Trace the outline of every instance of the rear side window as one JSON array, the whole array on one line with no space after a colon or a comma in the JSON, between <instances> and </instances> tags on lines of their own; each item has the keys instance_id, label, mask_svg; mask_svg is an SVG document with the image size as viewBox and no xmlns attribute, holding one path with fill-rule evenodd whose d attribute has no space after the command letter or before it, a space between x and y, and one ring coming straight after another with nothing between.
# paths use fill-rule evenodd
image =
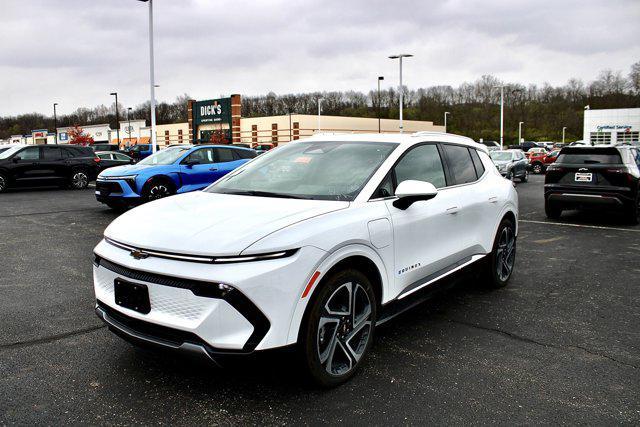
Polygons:
<instances>
[{"instance_id":1,"label":"rear side window","mask_svg":"<svg viewBox=\"0 0 640 427\"><path fill-rule=\"evenodd\" d=\"M620 164L623 162L619 152L615 148L609 149L593 149L585 148L583 149L563 149L560 154L557 160L557 163L577 164Z\"/></svg>"},{"instance_id":2,"label":"rear side window","mask_svg":"<svg viewBox=\"0 0 640 427\"><path fill-rule=\"evenodd\" d=\"M229 148L215 148L216 162L222 163L227 162L235 161L236 160L233 154L233 150Z\"/></svg>"},{"instance_id":3,"label":"rear side window","mask_svg":"<svg viewBox=\"0 0 640 427\"><path fill-rule=\"evenodd\" d=\"M410 150L400 161L395 167L396 180L398 184L406 180L416 180L429 182L437 188L441 188L446 186L446 181L443 167L440 155L436 145L431 144L418 146Z\"/></svg>"},{"instance_id":4,"label":"rear side window","mask_svg":"<svg viewBox=\"0 0 640 427\"><path fill-rule=\"evenodd\" d=\"M238 149L240 150L234 150L234 151L238 156L241 159L249 159L254 158L258 155L255 151L251 150L242 150Z\"/></svg>"},{"instance_id":5,"label":"rear side window","mask_svg":"<svg viewBox=\"0 0 640 427\"><path fill-rule=\"evenodd\" d=\"M61 149L57 147L43 147L43 156L44 160L58 160L62 158L61 151Z\"/></svg>"},{"instance_id":6,"label":"rear side window","mask_svg":"<svg viewBox=\"0 0 640 427\"><path fill-rule=\"evenodd\" d=\"M443 147L446 154L448 165L454 180L454 185L469 183L477 180L476 170L469 151L467 147L461 146L444 144Z\"/></svg>"},{"instance_id":7,"label":"rear side window","mask_svg":"<svg viewBox=\"0 0 640 427\"><path fill-rule=\"evenodd\" d=\"M475 149L469 148L469 149L476 172L476 174L478 178L483 175L485 170L477 151Z\"/></svg>"}]
</instances>

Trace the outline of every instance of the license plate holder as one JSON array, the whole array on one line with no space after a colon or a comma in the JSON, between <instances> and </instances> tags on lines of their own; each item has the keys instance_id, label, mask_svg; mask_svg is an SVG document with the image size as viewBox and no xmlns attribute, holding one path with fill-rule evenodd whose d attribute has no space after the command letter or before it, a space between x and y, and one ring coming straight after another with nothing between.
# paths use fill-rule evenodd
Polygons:
<instances>
[{"instance_id":1,"label":"license plate holder","mask_svg":"<svg viewBox=\"0 0 640 427\"><path fill-rule=\"evenodd\" d=\"M148 314L151 310L148 288L146 285L129 282L119 279L114 279L114 291L116 304L125 308L136 311L143 314Z\"/></svg>"},{"instance_id":2,"label":"license plate holder","mask_svg":"<svg viewBox=\"0 0 640 427\"><path fill-rule=\"evenodd\" d=\"M574 178L575 182L592 182L593 180L593 175L592 173L580 172L576 172Z\"/></svg>"}]
</instances>

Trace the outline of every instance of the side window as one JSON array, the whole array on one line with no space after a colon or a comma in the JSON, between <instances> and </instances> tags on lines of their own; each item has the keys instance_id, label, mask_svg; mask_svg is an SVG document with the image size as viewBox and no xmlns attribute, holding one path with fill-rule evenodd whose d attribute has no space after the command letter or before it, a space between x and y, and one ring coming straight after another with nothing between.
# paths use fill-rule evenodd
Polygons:
<instances>
[{"instance_id":1,"label":"side window","mask_svg":"<svg viewBox=\"0 0 640 427\"><path fill-rule=\"evenodd\" d=\"M213 148L203 148L195 151L185 158L182 163L196 162L199 164L209 164L214 163L213 152Z\"/></svg>"},{"instance_id":2,"label":"side window","mask_svg":"<svg viewBox=\"0 0 640 427\"><path fill-rule=\"evenodd\" d=\"M469 149L476 172L477 178L481 177L484 173L485 169L482 163L477 151L475 149L469 148Z\"/></svg>"},{"instance_id":3,"label":"side window","mask_svg":"<svg viewBox=\"0 0 640 427\"><path fill-rule=\"evenodd\" d=\"M239 158L242 159L248 159L255 158L256 156L256 152L252 150L235 150L235 153L238 154Z\"/></svg>"},{"instance_id":4,"label":"side window","mask_svg":"<svg viewBox=\"0 0 640 427\"><path fill-rule=\"evenodd\" d=\"M447 157L449 167L455 181L455 185L473 182L477 179L476 172L471 156L467 147L461 146L444 144L443 147Z\"/></svg>"},{"instance_id":5,"label":"side window","mask_svg":"<svg viewBox=\"0 0 640 427\"><path fill-rule=\"evenodd\" d=\"M216 162L222 163L227 162L235 161L236 160L233 154L233 150L229 148L215 148Z\"/></svg>"},{"instance_id":6,"label":"side window","mask_svg":"<svg viewBox=\"0 0 640 427\"><path fill-rule=\"evenodd\" d=\"M429 182L437 188L441 188L446 186L446 181L443 166L437 146L433 144L419 146L412 149L405 155L395 167L396 180L398 184L406 180L416 180Z\"/></svg>"},{"instance_id":7,"label":"side window","mask_svg":"<svg viewBox=\"0 0 640 427\"><path fill-rule=\"evenodd\" d=\"M635 160L638 167L640 168L640 149L634 149L635 155Z\"/></svg>"},{"instance_id":8,"label":"side window","mask_svg":"<svg viewBox=\"0 0 640 427\"><path fill-rule=\"evenodd\" d=\"M61 149L57 147L42 147L43 149L43 156L44 160L60 160L62 157L61 153Z\"/></svg>"},{"instance_id":9,"label":"side window","mask_svg":"<svg viewBox=\"0 0 640 427\"><path fill-rule=\"evenodd\" d=\"M28 147L20 151L17 155L18 156L23 160L39 160L40 158L40 147L35 146L33 147Z\"/></svg>"},{"instance_id":10,"label":"side window","mask_svg":"<svg viewBox=\"0 0 640 427\"><path fill-rule=\"evenodd\" d=\"M122 154L118 153L113 153L114 157L118 160L129 160L128 157Z\"/></svg>"}]
</instances>

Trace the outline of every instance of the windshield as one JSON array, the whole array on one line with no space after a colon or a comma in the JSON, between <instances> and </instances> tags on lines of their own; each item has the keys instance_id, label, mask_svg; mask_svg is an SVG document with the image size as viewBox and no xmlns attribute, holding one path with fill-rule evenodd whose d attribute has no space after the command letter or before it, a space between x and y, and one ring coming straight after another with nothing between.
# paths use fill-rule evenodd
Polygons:
<instances>
[{"instance_id":1,"label":"windshield","mask_svg":"<svg viewBox=\"0 0 640 427\"><path fill-rule=\"evenodd\" d=\"M242 168L228 175L205 190L214 193L255 195L260 196L352 201L375 171L398 145L393 143L365 142L327 142L310 141L292 143L268 152L252 161Z\"/></svg>"},{"instance_id":2,"label":"windshield","mask_svg":"<svg viewBox=\"0 0 640 427\"><path fill-rule=\"evenodd\" d=\"M0 152L0 159L4 159L8 158L24 147L18 146L16 147L12 147Z\"/></svg>"},{"instance_id":3,"label":"windshield","mask_svg":"<svg viewBox=\"0 0 640 427\"><path fill-rule=\"evenodd\" d=\"M503 151L492 151L494 152L490 152L490 155L493 160L502 161L510 161L512 158L512 154L511 152Z\"/></svg>"},{"instance_id":4,"label":"windshield","mask_svg":"<svg viewBox=\"0 0 640 427\"><path fill-rule=\"evenodd\" d=\"M177 160L191 148L172 147L161 151L156 152L156 154L150 156L137 163L143 165L166 165L173 164Z\"/></svg>"}]
</instances>

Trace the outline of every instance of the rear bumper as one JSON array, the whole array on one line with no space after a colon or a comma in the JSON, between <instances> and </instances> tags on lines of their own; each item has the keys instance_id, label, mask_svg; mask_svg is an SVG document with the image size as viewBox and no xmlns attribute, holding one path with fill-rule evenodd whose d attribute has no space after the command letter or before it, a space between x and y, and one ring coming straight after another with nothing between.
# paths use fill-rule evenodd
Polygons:
<instances>
[{"instance_id":1,"label":"rear bumper","mask_svg":"<svg viewBox=\"0 0 640 427\"><path fill-rule=\"evenodd\" d=\"M573 187L549 185L545 185L545 200L552 205L568 209L593 208L604 208L621 209L631 204L635 201L631 196L631 190L626 188L604 189L599 190L593 187L579 188L581 187Z\"/></svg>"}]
</instances>

